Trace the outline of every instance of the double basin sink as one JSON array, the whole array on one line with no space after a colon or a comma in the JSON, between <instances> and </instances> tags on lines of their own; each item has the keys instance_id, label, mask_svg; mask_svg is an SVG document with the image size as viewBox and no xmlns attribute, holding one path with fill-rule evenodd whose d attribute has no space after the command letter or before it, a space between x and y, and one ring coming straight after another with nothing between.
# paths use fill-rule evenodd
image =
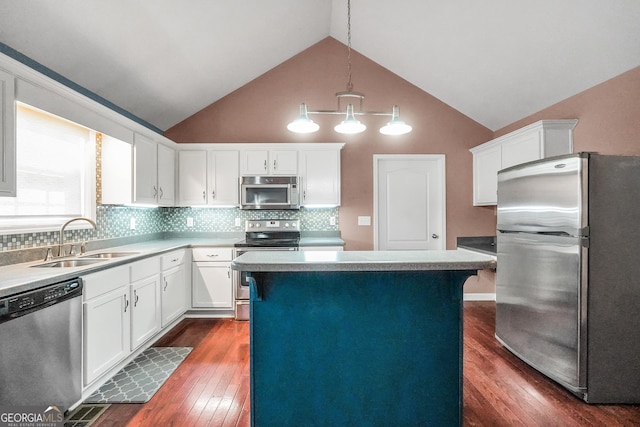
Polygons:
<instances>
[{"instance_id":1,"label":"double basin sink","mask_svg":"<svg viewBox=\"0 0 640 427\"><path fill-rule=\"evenodd\" d=\"M102 253L89 254L74 258L63 259L34 265L30 267L43 268L65 268L85 266L116 258L128 256L137 254L139 252L100 252Z\"/></svg>"}]
</instances>

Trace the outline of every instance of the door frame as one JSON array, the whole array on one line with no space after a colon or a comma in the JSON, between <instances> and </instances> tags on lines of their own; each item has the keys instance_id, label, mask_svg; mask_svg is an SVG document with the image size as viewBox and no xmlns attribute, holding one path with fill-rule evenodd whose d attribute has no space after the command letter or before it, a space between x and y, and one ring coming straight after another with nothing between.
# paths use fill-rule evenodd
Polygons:
<instances>
[{"instance_id":1,"label":"door frame","mask_svg":"<svg viewBox=\"0 0 640 427\"><path fill-rule=\"evenodd\" d=\"M440 167L442 172L441 178L442 186L441 192L442 196L441 202L442 210L442 231L440 237L444 249L446 249L446 163L444 154L373 154L373 216L374 250L379 250L378 221L379 216L378 201L378 184L379 162L386 160L413 160L417 159L430 160L436 160Z\"/></svg>"}]
</instances>

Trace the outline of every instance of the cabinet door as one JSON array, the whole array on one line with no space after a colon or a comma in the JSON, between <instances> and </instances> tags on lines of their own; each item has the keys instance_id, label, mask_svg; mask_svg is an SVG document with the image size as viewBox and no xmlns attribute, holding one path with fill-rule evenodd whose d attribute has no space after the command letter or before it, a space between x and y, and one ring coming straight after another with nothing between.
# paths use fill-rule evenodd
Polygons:
<instances>
[{"instance_id":1,"label":"cabinet door","mask_svg":"<svg viewBox=\"0 0 640 427\"><path fill-rule=\"evenodd\" d=\"M496 145L473 154L473 181L474 185L473 192L473 205L477 206L484 205L495 205L497 202L497 173L501 168L501 147Z\"/></svg>"},{"instance_id":2,"label":"cabinet door","mask_svg":"<svg viewBox=\"0 0 640 427\"><path fill-rule=\"evenodd\" d=\"M265 175L269 173L268 152L267 150L246 150L241 152L241 175Z\"/></svg>"},{"instance_id":3,"label":"cabinet door","mask_svg":"<svg viewBox=\"0 0 640 427\"><path fill-rule=\"evenodd\" d=\"M16 141L15 118L15 79L13 75L0 71L0 196L11 197L15 197L16 193Z\"/></svg>"},{"instance_id":4,"label":"cabinet door","mask_svg":"<svg viewBox=\"0 0 640 427\"><path fill-rule=\"evenodd\" d=\"M175 150L160 144L157 145L158 191L157 201L160 206L173 206L175 201Z\"/></svg>"},{"instance_id":5,"label":"cabinet door","mask_svg":"<svg viewBox=\"0 0 640 427\"><path fill-rule=\"evenodd\" d=\"M205 150L199 151L179 151L179 192L180 204L190 206L206 204L207 182L207 154Z\"/></svg>"},{"instance_id":6,"label":"cabinet door","mask_svg":"<svg viewBox=\"0 0 640 427\"><path fill-rule=\"evenodd\" d=\"M181 315L186 311L186 299L185 274L184 265L179 266L163 272L161 286L162 286L161 301L161 324L163 328Z\"/></svg>"},{"instance_id":7,"label":"cabinet door","mask_svg":"<svg viewBox=\"0 0 640 427\"><path fill-rule=\"evenodd\" d=\"M160 311L160 276L157 274L143 280L131 284L131 291L130 295L132 308L131 309L131 351L136 349L159 331L161 326Z\"/></svg>"},{"instance_id":8,"label":"cabinet door","mask_svg":"<svg viewBox=\"0 0 640 427\"><path fill-rule=\"evenodd\" d=\"M301 172L303 189L301 198L303 206L318 205L334 205L336 206L340 204L340 151L327 150L325 151L302 151L300 156L301 160Z\"/></svg>"},{"instance_id":9,"label":"cabinet door","mask_svg":"<svg viewBox=\"0 0 640 427\"><path fill-rule=\"evenodd\" d=\"M145 204L157 204L158 189L157 184L157 143L139 134L135 134L134 149L134 187L133 202Z\"/></svg>"},{"instance_id":10,"label":"cabinet door","mask_svg":"<svg viewBox=\"0 0 640 427\"><path fill-rule=\"evenodd\" d=\"M208 183L207 187L208 191L208 205L220 205L237 206L239 202L239 151L208 151Z\"/></svg>"},{"instance_id":11,"label":"cabinet door","mask_svg":"<svg viewBox=\"0 0 640 427\"><path fill-rule=\"evenodd\" d=\"M534 132L520 135L516 138L510 139L502 144L501 170L516 165L540 159L542 158L541 130Z\"/></svg>"},{"instance_id":12,"label":"cabinet door","mask_svg":"<svg viewBox=\"0 0 640 427\"><path fill-rule=\"evenodd\" d=\"M269 165L270 173L274 175L297 175L298 171L298 152L294 150L274 150L269 152Z\"/></svg>"},{"instance_id":13,"label":"cabinet door","mask_svg":"<svg viewBox=\"0 0 640 427\"><path fill-rule=\"evenodd\" d=\"M124 286L113 291L85 302L83 308L84 324L84 385L89 384L130 354L130 315L131 305L128 287Z\"/></svg>"},{"instance_id":14,"label":"cabinet door","mask_svg":"<svg viewBox=\"0 0 640 427\"><path fill-rule=\"evenodd\" d=\"M119 205L132 203L132 144L111 137L107 135L102 135L102 172L102 186L101 203L106 205L109 204Z\"/></svg>"},{"instance_id":15,"label":"cabinet door","mask_svg":"<svg viewBox=\"0 0 640 427\"><path fill-rule=\"evenodd\" d=\"M217 308L232 309L234 301L233 287L231 270L229 263L217 262L194 262L192 266L192 306L195 308Z\"/></svg>"}]
</instances>

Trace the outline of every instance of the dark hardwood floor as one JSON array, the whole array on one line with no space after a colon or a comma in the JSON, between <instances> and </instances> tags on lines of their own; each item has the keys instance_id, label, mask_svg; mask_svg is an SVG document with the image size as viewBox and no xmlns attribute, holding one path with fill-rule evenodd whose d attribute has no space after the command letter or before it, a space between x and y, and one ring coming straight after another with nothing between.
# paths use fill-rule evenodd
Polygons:
<instances>
[{"instance_id":1,"label":"dark hardwood floor","mask_svg":"<svg viewBox=\"0 0 640 427\"><path fill-rule=\"evenodd\" d=\"M113 404L92 427L155 426L249 426L249 323L230 320L186 319L154 345L159 346L193 346L194 350L151 400L145 404ZM467 302L464 309L464 426L640 426L640 405L587 405L521 361L503 348L494 338L495 304L491 302Z\"/></svg>"}]
</instances>

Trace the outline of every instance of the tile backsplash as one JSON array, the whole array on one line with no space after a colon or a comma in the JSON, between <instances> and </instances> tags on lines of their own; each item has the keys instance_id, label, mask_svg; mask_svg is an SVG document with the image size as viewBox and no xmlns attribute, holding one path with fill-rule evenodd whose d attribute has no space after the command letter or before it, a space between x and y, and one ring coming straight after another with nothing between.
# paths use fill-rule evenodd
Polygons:
<instances>
[{"instance_id":1,"label":"tile backsplash","mask_svg":"<svg viewBox=\"0 0 640 427\"><path fill-rule=\"evenodd\" d=\"M97 231L91 229L69 230L65 231L65 242L90 241L168 232L244 232L244 222L249 219L300 219L302 232L309 231L338 231L338 208L304 209L297 211L284 210L278 211L252 211L233 208L211 208L163 207L159 208L112 206L98 206L96 215ZM9 234L0 236L0 252L13 250L34 248L58 244L58 231L33 233ZM187 225L189 217L194 221L192 226ZM335 225L331 225L331 217L335 217ZM240 226L235 226L237 217L240 221ZM135 228L130 227L135 221Z\"/></svg>"}]
</instances>

